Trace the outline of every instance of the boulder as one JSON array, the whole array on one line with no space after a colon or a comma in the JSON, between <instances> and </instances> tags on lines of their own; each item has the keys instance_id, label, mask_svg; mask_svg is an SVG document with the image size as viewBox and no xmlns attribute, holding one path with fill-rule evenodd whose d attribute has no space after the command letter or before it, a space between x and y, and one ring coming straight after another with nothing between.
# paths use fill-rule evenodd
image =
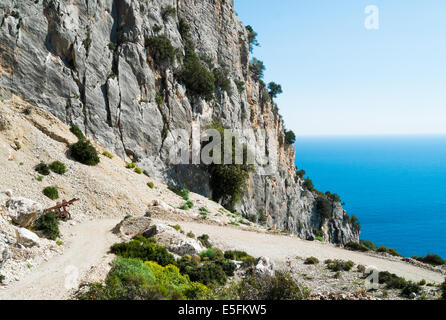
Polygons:
<instances>
[{"instance_id":1,"label":"boulder","mask_svg":"<svg viewBox=\"0 0 446 320\"><path fill-rule=\"evenodd\" d=\"M173 228L163 224L155 224L142 235L147 238L154 238L162 245L166 246L169 251L180 256L182 256L187 254L193 256L198 255L206 249L199 241L188 237Z\"/></svg>"},{"instance_id":2,"label":"boulder","mask_svg":"<svg viewBox=\"0 0 446 320\"><path fill-rule=\"evenodd\" d=\"M18 243L26 247L40 246L39 241L40 243L40 238L34 233L25 228L21 228L16 230L17 243Z\"/></svg>"},{"instance_id":3,"label":"boulder","mask_svg":"<svg viewBox=\"0 0 446 320\"><path fill-rule=\"evenodd\" d=\"M273 261L267 257L260 257L259 259L258 257L255 267L255 271L258 276L262 276L266 275L273 276L275 273L275 266Z\"/></svg>"},{"instance_id":4,"label":"boulder","mask_svg":"<svg viewBox=\"0 0 446 320\"><path fill-rule=\"evenodd\" d=\"M171 211L174 209L171 207L166 203L160 200L155 200L148 206L153 207L158 207L166 211Z\"/></svg>"},{"instance_id":5,"label":"boulder","mask_svg":"<svg viewBox=\"0 0 446 320\"><path fill-rule=\"evenodd\" d=\"M9 215L13 221L15 223L22 227L27 227L31 225L43 212L43 206L39 203L25 198L19 197L14 197L7 200L6 206L8 210Z\"/></svg>"},{"instance_id":6,"label":"boulder","mask_svg":"<svg viewBox=\"0 0 446 320\"><path fill-rule=\"evenodd\" d=\"M137 218L128 218L124 219L118 224L117 224L113 230L114 233L121 236L126 237L132 238L138 235L142 235L144 232L150 228L152 221L149 217L139 217Z\"/></svg>"}]
</instances>

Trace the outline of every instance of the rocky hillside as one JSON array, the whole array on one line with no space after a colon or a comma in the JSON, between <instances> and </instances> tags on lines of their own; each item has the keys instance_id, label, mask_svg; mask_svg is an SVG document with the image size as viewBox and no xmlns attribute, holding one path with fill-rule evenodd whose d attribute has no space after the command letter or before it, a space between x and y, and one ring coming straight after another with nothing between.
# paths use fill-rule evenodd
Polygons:
<instances>
[{"instance_id":1,"label":"rocky hillside","mask_svg":"<svg viewBox=\"0 0 446 320\"><path fill-rule=\"evenodd\" d=\"M89 1L73 0L68 1L52 0L31 1L1 0L0 8L0 93L5 99L14 94L31 103L50 112L65 123L75 124L109 150L126 160L136 162L150 176L164 182L187 188L206 197L216 197L213 172L202 165L173 165L169 160L169 151L176 142L173 132L177 129L185 129L190 135L194 126L199 124L203 128L217 122L227 128L245 130L237 139L248 146L265 145L264 140L252 130L264 129L268 133L266 141L274 141L278 146L277 152L265 146L267 152L274 152L278 160L277 170L273 175L265 176L251 170L242 195L225 194L219 199L226 207L229 202L235 204L234 209L245 216L265 219L268 226L288 230L308 239L323 236L327 241L344 244L349 241L358 239L359 230L342 208L339 202L330 200L328 217L323 218L317 205L317 199L326 197L303 186L303 178L297 177L294 162L295 149L286 142L284 124L250 56L249 32L238 19L233 9L233 1L217 0L153 0L147 1L117 0Z\"/></svg>"}]
</instances>

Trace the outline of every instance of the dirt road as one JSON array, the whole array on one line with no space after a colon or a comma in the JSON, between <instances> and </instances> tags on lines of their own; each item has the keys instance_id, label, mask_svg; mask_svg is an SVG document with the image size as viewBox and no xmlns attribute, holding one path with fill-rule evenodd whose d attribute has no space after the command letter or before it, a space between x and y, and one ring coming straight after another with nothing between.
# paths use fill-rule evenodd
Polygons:
<instances>
[{"instance_id":1,"label":"dirt road","mask_svg":"<svg viewBox=\"0 0 446 320\"><path fill-rule=\"evenodd\" d=\"M3 289L0 289L0 299L27 300L47 300L64 299L68 298L71 286L75 285L82 276L92 266L98 265L104 257L111 245L118 240L110 231L120 220L101 220L88 222L73 226L65 226L66 230L61 230L65 235L65 243L66 247L63 255L55 257L39 266L22 280Z\"/></svg>"},{"instance_id":2,"label":"dirt road","mask_svg":"<svg viewBox=\"0 0 446 320\"><path fill-rule=\"evenodd\" d=\"M289 258L293 259L297 256L304 258L312 256L316 257L320 260L333 259L351 260L357 264L361 264L370 267L374 267L381 271L388 271L396 274L408 280L417 281L424 279L428 282L441 283L445 280L445 276L440 273L435 272L399 261L392 261L388 259L373 256L363 253L345 250L331 245L325 244L315 241L313 242L301 240L295 237L290 237L278 235L265 234L240 230L236 228L202 224L191 222L183 222L179 223L185 232L191 231L196 235L209 234L211 241L217 242L220 247L226 249L236 249L245 251L254 256L266 256L278 262L282 262Z\"/></svg>"}]
</instances>

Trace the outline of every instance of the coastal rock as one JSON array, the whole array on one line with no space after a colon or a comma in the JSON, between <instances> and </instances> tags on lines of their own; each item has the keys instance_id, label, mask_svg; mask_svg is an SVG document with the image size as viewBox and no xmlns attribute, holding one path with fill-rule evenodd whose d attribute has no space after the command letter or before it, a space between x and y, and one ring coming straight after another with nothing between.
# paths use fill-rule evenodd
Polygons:
<instances>
[{"instance_id":1,"label":"coastal rock","mask_svg":"<svg viewBox=\"0 0 446 320\"><path fill-rule=\"evenodd\" d=\"M201 165L172 163L169 154L178 143L174 134L176 130L182 130L190 137L194 127L204 128L217 120L225 126L239 131L238 140L251 148L257 147L256 171L250 174L246 190L234 209L244 216L262 218L269 227L286 230L305 238L321 227L321 219L315 208L315 194L302 187L303 182L296 174L294 146L285 144L285 127L266 88L250 71L248 32L235 13L233 1L158 0L148 1L115 0L70 2L58 0L37 1L32 3L9 0L2 0L0 4L0 87L53 114L64 122L78 125L81 130L109 150L124 159L132 159L153 178L165 183L185 187L206 197L212 197L210 173ZM196 48L197 53L209 67L227 70L228 90L218 88L212 101L191 95L177 79L174 70L181 69L181 58L169 65L157 62L147 44L148 39L159 34L154 30L161 28L160 34L165 35L179 54L184 54L186 42L178 29L180 19L191 26L189 37ZM326 239L331 242L343 243L358 239L359 233L351 228L350 224L337 214L326 226ZM275 157L277 165L272 172L263 172L261 154L269 154ZM176 15L163 18L163 7L174 6ZM229 198L222 201L223 206L228 204ZM268 142L273 142L278 148L273 148Z\"/></svg>"},{"instance_id":2,"label":"coastal rock","mask_svg":"<svg viewBox=\"0 0 446 320\"><path fill-rule=\"evenodd\" d=\"M7 200L6 205L9 215L13 222L17 224L22 227L28 227L42 214L43 210L43 206L39 203L32 200L20 197L14 197Z\"/></svg>"}]
</instances>

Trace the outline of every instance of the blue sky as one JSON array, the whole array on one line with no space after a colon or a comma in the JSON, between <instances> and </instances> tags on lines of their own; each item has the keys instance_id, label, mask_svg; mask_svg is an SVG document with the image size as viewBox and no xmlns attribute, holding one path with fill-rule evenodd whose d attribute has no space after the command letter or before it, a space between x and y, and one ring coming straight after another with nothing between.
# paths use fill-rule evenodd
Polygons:
<instances>
[{"instance_id":1,"label":"blue sky","mask_svg":"<svg viewBox=\"0 0 446 320\"><path fill-rule=\"evenodd\" d=\"M236 13L245 25L252 25L257 33L261 47L255 47L253 55L266 64L265 82L274 81L282 85L284 92L277 100L287 127L299 135L359 135L382 134L446 134L446 0L298 0L234 0ZM379 10L379 30L367 30L363 24L368 15L364 12L367 5L376 5Z\"/></svg>"}]
</instances>

